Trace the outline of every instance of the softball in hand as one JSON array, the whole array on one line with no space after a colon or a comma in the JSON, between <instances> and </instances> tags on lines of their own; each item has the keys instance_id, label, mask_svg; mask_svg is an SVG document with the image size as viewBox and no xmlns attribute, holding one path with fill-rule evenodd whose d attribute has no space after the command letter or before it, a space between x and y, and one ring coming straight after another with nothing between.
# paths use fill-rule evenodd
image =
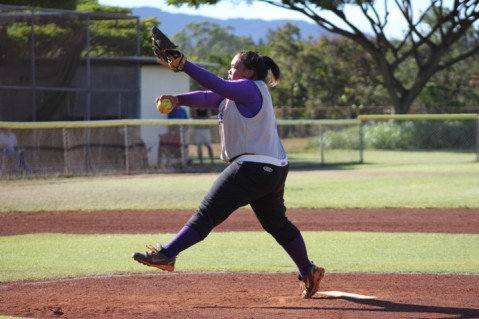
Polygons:
<instances>
[{"instance_id":1,"label":"softball in hand","mask_svg":"<svg viewBox=\"0 0 479 319\"><path fill-rule=\"evenodd\" d=\"M173 108L173 107L172 103L170 99L162 99L164 100L159 100L156 105L157 110L161 113L163 114L167 114L171 112Z\"/></svg>"}]
</instances>

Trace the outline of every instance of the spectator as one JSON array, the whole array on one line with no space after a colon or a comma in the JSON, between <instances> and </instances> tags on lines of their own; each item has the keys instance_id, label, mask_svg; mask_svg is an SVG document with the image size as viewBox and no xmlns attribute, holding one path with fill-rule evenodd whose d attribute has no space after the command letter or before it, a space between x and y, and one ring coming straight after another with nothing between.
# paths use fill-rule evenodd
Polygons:
<instances>
[{"instance_id":1,"label":"spectator","mask_svg":"<svg viewBox=\"0 0 479 319\"><path fill-rule=\"evenodd\" d=\"M180 107L175 107L168 115L168 119L187 119L188 117L188 115L186 111L183 107L179 106Z\"/></svg>"},{"instance_id":2,"label":"spectator","mask_svg":"<svg viewBox=\"0 0 479 319\"><path fill-rule=\"evenodd\" d=\"M211 146L212 138L210 128L207 126L200 125L202 126L195 126L194 142L197 147L197 154L201 165L203 165L203 159L202 146L206 146L211 165L214 165L213 151ZM200 108L195 111L195 118L200 119L209 119L209 110L207 109Z\"/></svg>"},{"instance_id":3,"label":"spectator","mask_svg":"<svg viewBox=\"0 0 479 319\"><path fill-rule=\"evenodd\" d=\"M17 146L17 139L15 134L8 128L2 128L0 134L0 150L1 148L3 154L11 155L15 155Z\"/></svg>"},{"instance_id":4,"label":"spectator","mask_svg":"<svg viewBox=\"0 0 479 319\"><path fill-rule=\"evenodd\" d=\"M14 160L16 170L23 169L28 172L32 170L26 162L24 158L24 150L17 147L18 142L16 136L11 129L7 128L2 128L0 132L0 152L2 155L2 164L4 164L5 157L11 156Z\"/></svg>"},{"instance_id":5,"label":"spectator","mask_svg":"<svg viewBox=\"0 0 479 319\"><path fill-rule=\"evenodd\" d=\"M162 137L164 143L160 142L160 154L162 145L164 151L168 154L165 156L169 158L169 164L173 164L180 163L180 165L184 167L188 165L192 161L189 159L188 148L189 143L188 132L188 126L184 125L169 125L167 135ZM168 119L188 119L188 115L184 107L179 106L173 109L168 115Z\"/></svg>"}]
</instances>

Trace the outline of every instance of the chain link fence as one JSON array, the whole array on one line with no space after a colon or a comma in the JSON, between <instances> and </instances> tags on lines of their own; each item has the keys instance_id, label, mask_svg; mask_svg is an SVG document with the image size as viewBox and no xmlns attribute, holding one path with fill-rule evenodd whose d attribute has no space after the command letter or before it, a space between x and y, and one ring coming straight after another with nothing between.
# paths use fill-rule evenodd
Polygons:
<instances>
[{"instance_id":1,"label":"chain link fence","mask_svg":"<svg viewBox=\"0 0 479 319\"><path fill-rule=\"evenodd\" d=\"M360 132L361 141L360 146L361 152L370 149L411 151L442 151L461 152L475 154L476 161L479 161L479 116L475 114L442 114L440 115L376 115L360 116L361 123Z\"/></svg>"},{"instance_id":2,"label":"chain link fence","mask_svg":"<svg viewBox=\"0 0 479 319\"><path fill-rule=\"evenodd\" d=\"M34 123L0 122L3 137L13 133L17 142L14 152L9 152L4 146L1 153L0 172L2 178L109 175L120 174L174 173L219 171L227 165L218 158L221 148L216 120L121 120L78 122L50 122ZM394 151L440 151L470 153L472 159L479 161L479 135L477 114L427 117L421 116L368 116L353 120L278 120L278 128L292 169L316 169L330 165L346 165L362 163L364 153L371 149ZM207 148L202 148L204 161L200 162L198 150L194 137L198 128L209 129L212 137L213 163L209 162Z\"/></svg>"},{"instance_id":3,"label":"chain link fence","mask_svg":"<svg viewBox=\"0 0 479 319\"><path fill-rule=\"evenodd\" d=\"M64 121L137 118L140 98L140 63L133 58L140 56L140 40L139 17L122 14L99 12L87 12L53 9L4 5L0 5L0 121L19 121L26 122L49 121Z\"/></svg>"}]
</instances>

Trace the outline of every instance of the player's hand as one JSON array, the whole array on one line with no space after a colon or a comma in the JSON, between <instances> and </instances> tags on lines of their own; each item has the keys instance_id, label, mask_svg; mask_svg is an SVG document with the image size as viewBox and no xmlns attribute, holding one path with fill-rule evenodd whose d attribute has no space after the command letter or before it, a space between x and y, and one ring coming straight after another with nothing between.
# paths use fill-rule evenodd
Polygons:
<instances>
[{"instance_id":1,"label":"player's hand","mask_svg":"<svg viewBox=\"0 0 479 319\"><path fill-rule=\"evenodd\" d=\"M158 97L157 97L155 101L155 104L158 111L163 114L167 114L171 112L178 104L178 100L175 96L171 95L162 95Z\"/></svg>"}]
</instances>

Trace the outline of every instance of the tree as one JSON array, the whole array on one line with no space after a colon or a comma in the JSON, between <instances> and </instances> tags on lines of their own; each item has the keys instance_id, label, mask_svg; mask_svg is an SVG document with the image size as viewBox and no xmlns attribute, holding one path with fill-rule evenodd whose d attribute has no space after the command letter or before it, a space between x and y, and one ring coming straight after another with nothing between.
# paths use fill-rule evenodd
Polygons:
<instances>
[{"instance_id":1,"label":"tree","mask_svg":"<svg viewBox=\"0 0 479 319\"><path fill-rule=\"evenodd\" d=\"M382 79L382 84L387 91L396 113L403 114L408 113L413 102L421 92L433 75L475 55L479 50L479 40L477 36L469 39L469 45L468 49L453 51L457 54L449 54L479 18L479 2L475 0L454 0L450 9L445 5L443 0L429 0L426 10L416 18L411 0L397 0L385 1L386 6L382 15L373 0L317 0L313 1L271 0L259 0L275 6L299 12L303 14L328 31L347 38L359 44L371 57ZM387 39L386 30L392 10L400 12L407 29L402 39ZM204 4L213 5L222 0L168 0L168 4L179 5L185 4L197 7ZM345 10L349 6L357 6L362 16L360 20L358 16L348 17ZM405 78L401 76L401 69L406 66L412 72ZM369 25L372 34L361 30L364 25ZM339 22L330 18L325 14L332 14ZM387 6L389 2L394 2L392 7Z\"/></svg>"},{"instance_id":2,"label":"tree","mask_svg":"<svg viewBox=\"0 0 479 319\"><path fill-rule=\"evenodd\" d=\"M477 109L477 102L479 99L479 59L469 59L456 64L444 71L434 75L422 91L418 100L418 106L424 108L426 111L434 113L445 113L450 112L461 113L473 111ZM470 29L466 35L458 42L458 47L454 50L466 50L469 46L469 39L477 37L479 33L478 29ZM455 52L450 52L447 54L458 54Z\"/></svg>"},{"instance_id":3,"label":"tree","mask_svg":"<svg viewBox=\"0 0 479 319\"><path fill-rule=\"evenodd\" d=\"M367 53L356 43L348 39L338 37L334 38L321 37L317 39L302 39L299 27L287 23L276 30L269 30L265 45L270 49L269 53L281 67L282 79L280 83L272 92L277 107L282 109L281 117L286 118L317 118L330 117L333 111L340 117L355 115L358 110L352 109L354 105L358 106L366 105L370 107L387 105L387 96L381 87L377 73L372 70L373 66ZM331 108L336 106L343 106L339 108Z\"/></svg>"},{"instance_id":4,"label":"tree","mask_svg":"<svg viewBox=\"0 0 479 319\"><path fill-rule=\"evenodd\" d=\"M318 40L307 43L300 59L310 70L302 74L302 81L307 85L310 99L308 103L313 110L315 106L331 106L356 107L367 106L371 108L387 105L388 101L386 91L380 86L380 79L369 56L364 49L354 42L344 38L334 38L330 39L323 37ZM359 110L348 109L355 114Z\"/></svg>"},{"instance_id":5,"label":"tree","mask_svg":"<svg viewBox=\"0 0 479 319\"><path fill-rule=\"evenodd\" d=\"M224 28L214 23L206 22L201 23L191 23L187 25L174 36L173 39L176 44L190 56L203 60L207 60L209 56L213 54L224 53L233 55L239 50L246 47L250 47L254 45L254 41L249 37L240 37L235 35L231 27ZM228 61L229 66L230 61Z\"/></svg>"},{"instance_id":6,"label":"tree","mask_svg":"<svg viewBox=\"0 0 479 319\"><path fill-rule=\"evenodd\" d=\"M178 45L189 60L215 63L219 67L208 67L219 76L227 77L227 71L230 67L231 60L236 53L241 50L247 48L252 48L255 42L249 37L243 37L237 36L232 32L232 28L224 28L214 23L204 22L202 23L191 23L187 25L172 37L173 42ZM194 81L191 83L192 89L202 89L199 84Z\"/></svg>"},{"instance_id":7,"label":"tree","mask_svg":"<svg viewBox=\"0 0 479 319\"><path fill-rule=\"evenodd\" d=\"M90 22L90 39L92 48L89 54L96 57L105 56L131 56L136 55L136 51L137 43L136 38L137 34L136 25L136 19L131 19L122 20L102 20ZM156 18L141 19L138 26L140 34L140 55L152 56L151 41L151 35L150 33L151 27L160 23ZM95 12L110 13L126 15L131 15L130 9L113 6L104 6L99 4L97 0L80 0L76 11Z\"/></svg>"},{"instance_id":8,"label":"tree","mask_svg":"<svg viewBox=\"0 0 479 319\"><path fill-rule=\"evenodd\" d=\"M301 76L303 72L303 67L302 63L298 63L299 55L303 50L304 44L301 40L300 29L292 24L286 24L278 30L268 30L267 43L271 48L271 54L277 63L281 65L282 79L281 83L272 93L278 102L280 101L279 105L282 109L282 118L287 118L294 115L286 111L286 107L290 111L295 107L302 107L305 93L304 87L301 82Z\"/></svg>"},{"instance_id":9,"label":"tree","mask_svg":"<svg viewBox=\"0 0 479 319\"><path fill-rule=\"evenodd\" d=\"M41 1L35 0L2 0L1 4L7 5L26 6L49 8L61 9L70 10L75 10L77 5L78 0L39 0Z\"/></svg>"},{"instance_id":10,"label":"tree","mask_svg":"<svg viewBox=\"0 0 479 319\"><path fill-rule=\"evenodd\" d=\"M212 71L217 71L222 76L226 76L226 73L230 66L231 58L239 51L246 48L250 48L254 46L254 41L249 37L235 36L231 27L224 28L214 23L204 22L202 23L191 23L187 25L172 38L173 42L179 46L183 52L187 55L189 59L206 62L216 63L220 66L217 68L212 68Z\"/></svg>"},{"instance_id":11,"label":"tree","mask_svg":"<svg viewBox=\"0 0 479 319\"><path fill-rule=\"evenodd\" d=\"M32 67L29 63L35 61L35 82L37 86L65 87L69 88L84 57L106 57L131 56L142 54L152 56L150 28L160 23L154 18L139 21L138 26L136 17L128 17L132 10L118 7L99 5L97 0L77 0L74 4L78 11L89 12L110 13L112 14L91 14L96 18L88 19L83 15L76 15L65 12L63 15L49 14L38 15L33 21L33 26L29 19L25 19L19 14L17 20L0 27L0 64L4 65L2 77L6 83L25 83L25 79L30 79ZM39 90L35 112L32 118L37 121L50 120L60 107L67 96L67 90ZM35 1L34 6L47 6L47 1ZM55 10L36 9L35 12L51 12ZM139 53L137 37L139 31L141 36ZM31 59L32 51L32 43L34 47L35 60ZM71 19L72 15L79 19ZM32 27L34 31L34 39L32 35ZM22 4L28 5L25 0ZM87 39L89 45L87 49Z\"/></svg>"}]
</instances>

